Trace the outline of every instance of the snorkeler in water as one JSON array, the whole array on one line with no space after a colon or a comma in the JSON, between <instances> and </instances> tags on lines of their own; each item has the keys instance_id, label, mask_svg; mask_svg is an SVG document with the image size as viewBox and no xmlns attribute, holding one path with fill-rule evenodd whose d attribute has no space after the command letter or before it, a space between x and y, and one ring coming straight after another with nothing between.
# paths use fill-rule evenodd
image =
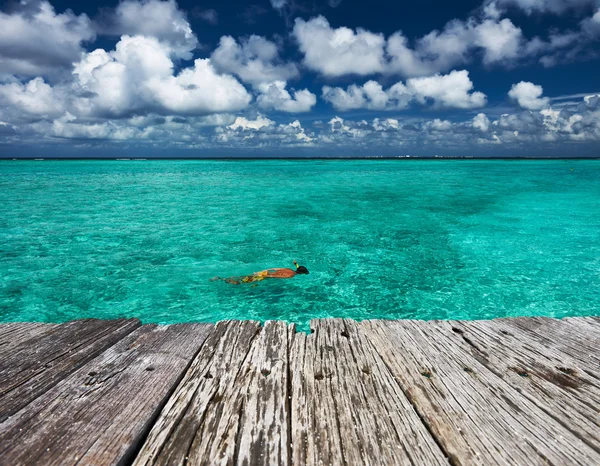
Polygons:
<instances>
[{"instance_id":1,"label":"snorkeler in water","mask_svg":"<svg viewBox=\"0 0 600 466\"><path fill-rule=\"evenodd\" d=\"M295 260L294 264L297 270L293 270L289 268L272 268L257 272L250 275L239 277L231 277L227 278L215 277L211 281L222 280L228 283L233 284L251 283L261 281L270 278L292 278L296 275L301 274L310 274L307 268L303 266L299 266Z\"/></svg>"}]
</instances>

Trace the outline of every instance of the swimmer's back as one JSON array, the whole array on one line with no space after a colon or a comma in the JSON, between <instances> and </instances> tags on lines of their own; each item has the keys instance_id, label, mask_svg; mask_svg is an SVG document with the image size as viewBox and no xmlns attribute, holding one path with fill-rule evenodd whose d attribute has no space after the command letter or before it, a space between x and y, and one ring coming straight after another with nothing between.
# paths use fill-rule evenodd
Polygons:
<instances>
[{"instance_id":1,"label":"swimmer's back","mask_svg":"<svg viewBox=\"0 0 600 466\"><path fill-rule=\"evenodd\" d=\"M262 274L266 272L266 276L269 278L290 278L295 276L296 272L289 268L272 268L257 273Z\"/></svg>"}]
</instances>

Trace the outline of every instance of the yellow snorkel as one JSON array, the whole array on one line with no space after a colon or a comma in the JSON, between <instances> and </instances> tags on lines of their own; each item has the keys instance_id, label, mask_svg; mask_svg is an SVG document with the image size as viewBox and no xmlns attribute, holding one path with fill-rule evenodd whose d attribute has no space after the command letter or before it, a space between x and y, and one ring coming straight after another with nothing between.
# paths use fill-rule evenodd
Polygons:
<instances>
[{"instance_id":1,"label":"yellow snorkel","mask_svg":"<svg viewBox=\"0 0 600 466\"><path fill-rule=\"evenodd\" d=\"M309 274L308 270L303 266L299 266L297 262L294 260L293 262L296 267L296 271L293 273L298 274Z\"/></svg>"}]
</instances>

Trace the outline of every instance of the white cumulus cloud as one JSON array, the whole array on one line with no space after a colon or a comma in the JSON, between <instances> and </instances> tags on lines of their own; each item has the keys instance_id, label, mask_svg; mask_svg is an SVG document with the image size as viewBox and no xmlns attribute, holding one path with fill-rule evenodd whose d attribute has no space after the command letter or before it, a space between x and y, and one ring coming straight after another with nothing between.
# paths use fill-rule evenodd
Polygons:
<instances>
[{"instance_id":1,"label":"white cumulus cloud","mask_svg":"<svg viewBox=\"0 0 600 466\"><path fill-rule=\"evenodd\" d=\"M100 31L106 34L120 35L141 35L154 38L168 45L170 49L176 56L187 59L192 57L191 53L196 47L198 43L197 39L191 28L184 11L180 9L174 0L123 0L99 25Z\"/></svg>"},{"instance_id":2,"label":"white cumulus cloud","mask_svg":"<svg viewBox=\"0 0 600 466\"><path fill-rule=\"evenodd\" d=\"M260 93L257 98L257 104L262 108L266 110L275 110L292 113L309 112L316 103L316 95L306 89L293 91L293 97L286 88L286 81L275 81L271 83L262 83L256 87Z\"/></svg>"},{"instance_id":3,"label":"white cumulus cloud","mask_svg":"<svg viewBox=\"0 0 600 466\"><path fill-rule=\"evenodd\" d=\"M297 67L292 63L285 63L280 59L278 49L276 44L260 36L253 35L245 39L241 39L239 43L231 36L225 36L221 37L219 45L211 55L211 60L219 70L236 75L246 82L257 84L279 80L284 81L296 77L298 73Z\"/></svg>"},{"instance_id":4,"label":"white cumulus cloud","mask_svg":"<svg viewBox=\"0 0 600 466\"><path fill-rule=\"evenodd\" d=\"M142 139L144 134L134 128L121 125L108 121L104 122L84 123L78 123L76 117L66 112L65 115L53 121L50 133L54 137L70 139L102 139L119 140L123 141L135 138Z\"/></svg>"},{"instance_id":5,"label":"white cumulus cloud","mask_svg":"<svg viewBox=\"0 0 600 466\"><path fill-rule=\"evenodd\" d=\"M168 114L205 115L213 113L222 113L241 110L248 106L252 98L243 85L232 76L218 73L208 59L197 59L192 66L184 67L176 73L170 47L154 38L143 36L123 36L113 51L98 49L83 55L80 61L75 64L71 79L51 86L41 78L36 78L24 84L14 83L0 85L0 102L10 106L11 112L23 115L53 115L68 111L73 117L98 118L120 118L151 113Z\"/></svg>"},{"instance_id":6,"label":"white cumulus cloud","mask_svg":"<svg viewBox=\"0 0 600 466\"><path fill-rule=\"evenodd\" d=\"M470 92L473 88L473 84L469 77L469 73L465 70L453 71L446 75L438 75L420 78L412 78L407 81L407 88L414 94L416 99L422 103L424 103L429 99L433 100L437 106L443 107L467 109L481 107L485 105L487 99L484 93L478 92Z\"/></svg>"},{"instance_id":7,"label":"white cumulus cloud","mask_svg":"<svg viewBox=\"0 0 600 466\"><path fill-rule=\"evenodd\" d=\"M214 140L218 143L220 147L241 147L267 149L271 148L290 147L303 147L312 146L314 139L314 135L306 131L298 120L288 123L277 124L273 121L258 114L255 120L251 120L244 117L237 117L234 124L224 127L219 127L215 129Z\"/></svg>"},{"instance_id":8,"label":"white cumulus cloud","mask_svg":"<svg viewBox=\"0 0 600 466\"><path fill-rule=\"evenodd\" d=\"M383 34L375 34L362 29L353 30L346 27L332 28L324 16L319 16L308 21L298 18L295 22L293 34L304 56L304 64L311 69L329 77L341 76L346 74L367 75L384 71L385 66L384 51L385 40Z\"/></svg>"},{"instance_id":9,"label":"white cumulus cloud","mask_svg":"<svg viewBox=\"0 0 600 466\"><path fill-rule=\"evenodd\" d=\"M400 75L404 77L426 76L447 71L479 59L487 66L508 67L530 62L532 58L537 58L545 67L590 56L589 46L600 34L600 11L582 21L578 30L567 30L551 29L545 36L526 38L522 29L514 24L511 19L503 17L504 7L495 2L487 2L477 13L464 20L454 18L442 27L412 40L398 30L386 38L383 34L359 28L332 27L325 17L319 16L309 20L297 19L292 34L304 56L303 63L310 69L330 78L351 75L365 76L377 74ZM554 2L531 2L532 11L562 11L569 6L567 0ZM593 3L581 0L580 5ZM598 6L600 1L594 0Z\"/></svg>"},{"instance_id":10,"label":"white cumulus cloud","mask_svg":"<svg viewBox=\"0 0 600 466\"><path fill-rule=\"evenodd\" d=\"M237 117L233 123L226 127L236 131L237 129L244 130L258 130L264 127L270 126L275 124L274 121L262 116L263 115L259 115L253 120L248 119L245 117Z\"/></svg>"},{"instance_id":11,"label":"white cumulus cloud","mask_svg":"<svg viewBox=\"0 0 600 466\"><path fill-rule=\"evenodd\" d=\"M311 143L314 139L306 133L300 122L296 120L286 125L279 125L283 127L283 132L291 133L295 139L299 142L304 144Z\"/></svg>"},{"instance_id":12,"label":"white cumulus cloud","mask_svg":"<svg viewBox=\"0 0 600 466\"><path fill-rule=\"evenodd\" d=\"M374 118L372 125L375 131L396 131L400 129L400 124L397 119L389 118L384 119Z\"/></svg>"},{"instance_id":13,"label":"white cumulus cloud","mask_svg":"<svg viewBox=\"0 0 600 466\"><path fill-rule=\"evenodd\" d=\"M442 120L437 118L424 124L424 129L428 131L441 132L445 132L450 130L453 126L451 122L447 120Z\"/></svg>"},{"instance_id":14,"label":"white cumulus cloud","mask_svg":"<svg viewBox=\"0 0 600 466\"><path fill-rule=\"evenodd\" d=\"M63 96L57 95L54 89L39 77L33 79L28 82L23 84L15 82L15 83L0 84L0 103L4 105L16 108L29 115L43 116L50 117L59 115L64 111Z\"/></svg>"},{"instance_id":15,"label":"white cumulus cloud","mask_svg":"<svg viewBox=\"0 0 600 466\"><path fill-rule=\"evenodd\" d=\"M490 125L490 121L488 117L483 113L478 113L473 119L471 123L472 127L483 132L487 132L489 129Z\"/></svg>"},{"instance_id":16,"label":"white cumulus cloud","mask_svg":"<svg viewBox=\"0 0 600 466\"><path fill-rule=\"evenodd\" d=\"M324 86L322 90L322 98L331 103L337 110L344 111L363 108L374 110L384 110L403 109L408 106L413 97L404 84L398 83L385 90L381 85L375 81L371 80L360 86L354 84L349 86L345 89L337 87Z\"/></svg>"},{"instance_id":17,"label":"white cumulus cloud","mask_svg":"<svg viewBox=\"0 0 600 466\"><path fill-rule=\"evenodd\" d=\"M455 20L451 21L440 31L434 30L416 41L414 48L410 47L408 40L402 33L398 32L390 36L387 42L387 52L390 58L388 73L396 73L406 76L420 76L448 70L454 66L471 61L474 50L481 50L484 64L491 65L516 60L520 55L528 53L524 46L524 39L521 29L517 27L508 19L491 19L477 20L471 17L468 21Z\"/></svg>"},{"instance_id":18,"label":"white cumulus cloud","mask_svg":"<svg viewBox=\"0 0 600 466\"><path fill-rule=\"evenodd\" d=\"M75 67L76 82L83 90L89 92L91 96L80 99L79 106L89 105L94 111L102 111L116 116L151 109L164 113L178 113L201 114L232 111L244 108L249 104L251 97L246 90L234 77L217 73L208 59L197 59L192 67L185 68L175 75L173 63L170 58L171 50L167 45L153 38L142 36L123 36L112 53L100 49L88 54Z\"/></svg>"},{"instance_id":19,"label":"white cumulus cloud","mask_svg":"<svg viewBox=\"0 0 600 466\"><path fill-rule=\"evenodd\" d=\"M498 22L494 20L488 19L479 24L472 29L474 44L480 47L484 53L483 57L485 64L490 64L518 58L521 51L521 47L524 40L521 29L515 26L510 20L505 18Z\"/></svg>"},{"instance_id":20,"label":"white cumulus cloud","mask_svg":"<svg viewBox=\"0 0 600 466\"><path fill-rule=\"evenodd\" d=\"M543 93L543 89L541 85L536 85L530 82L522 81L513 85L508 93L508 95L511 99L516 101L520 107L530 110L539 110L549 105L549 98L545 97L542 97Z\"/></svg>"},{"instance_id":21,"label":"white cumulus cloud","mask_svg":"<svg viewBox=\"0 0 600 466\"><path fill-rule=\"evenodd\" d=\"M304 57L304 63L307 67L328 77L336 77L347 75L397 74L408 77L424 76L446 71L456 66L471 61L476 51L481 51L484 64L489 65L512 63L528 56L535 51L524 37L521 29L516 26L507 18L492 17L488 15L481 18L470 17L465 21L455 19L447 23L442 30L434 30L415 41L413 46L407 37L399 30L386 39L383 34L375 33L359 28L355 30L345 27L333 28L322 15L308 20L297 19L293 30L293 34Z\"/></svg>"},{"instance_id":22,"label":"white cumulus cloud","mask_svg":"<svg viewBox=\"0 0 600 466\"><path fill-rule=\"evenodd\" d=\"M168 112L176 113L193 114L234 111L245 108L250 102L251 98L246 90L233 76L218 74L214 69L209 59L196 59L193 67L186 68L176 75L167 76L162 79L158 78L151 78L147 84L149 90L154 93L156 101Z\"/></svg>"},{"instance_id":23,"label":"white cumulus cloud","mask_svg":"<svg viewBox=\"0 0 600 466\"><path fill-rule=\"evenodd\" d=\"M385 90L381 85L373 80L369 81L362 86L350 85L345 89L337 87L324 86L322 95L324 100L328 101L337 109L341 111L363 108L374 110L395 110L407 108L413 101L424 105L430 103L437 107L469 109L485 106L487 98L484 93L478 92L472 92L473 84L466 70L454 71L446 75L437 75L419 78L410 78L405 83L399 82Z\"/></svg>"},{"instance_id":24,"label":"white cumulus cloud","mask_svg":"<svg viewBox=\"0 0 600 466\"><path fill-rule=\"evenodd\" d=\"M367 122L363 120L359 122L348 122L340 117L336 116L328 122L330 128L330 132L338 135L342 135L345 137L349 137L353 139L365 137L369 131L369 126Z\"/></svg>"},{"instance_id":25,"label":"white cumulus cloud","mask_svg":"<svg viewBox=\"0 0 600 466\"><path fill-rule=\"evenodd\" d=\"M63 13L57 13L49 2L45 1L35 2L22 2L17 10L9 14L0 11L0 77L14 75L29 77L53 75L69 69L72 63L77 60L82 51L82 44L95 39L95 33L90 20L85 14L76 15L69 10Z\"/></svg>"}]
</instances>

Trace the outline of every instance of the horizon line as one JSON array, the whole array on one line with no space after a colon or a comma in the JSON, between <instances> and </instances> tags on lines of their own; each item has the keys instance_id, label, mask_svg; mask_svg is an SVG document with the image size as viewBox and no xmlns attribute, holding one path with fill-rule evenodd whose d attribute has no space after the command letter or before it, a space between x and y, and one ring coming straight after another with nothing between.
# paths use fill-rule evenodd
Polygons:
<instances>
[{"instance_id":1,"label":"horizon line","mask_svg":"<svg viewBox=\"0 0 600 466\"><path fill-rule=\"evenodd\" d=\"M115 157L111 156L89 157L37 157L33 156L17 157L8 157L0 156L0 160L19 161L86 160L138 161L167 160L441 160L543 160L600 160L600 156L575 156L571 157L551 156L544 156L540 157L532 156L437 156L318 156L302 157L302 156L290 157L264 156L260 157L246 156L180 157Z\"/></svg>"}]
</instances>

